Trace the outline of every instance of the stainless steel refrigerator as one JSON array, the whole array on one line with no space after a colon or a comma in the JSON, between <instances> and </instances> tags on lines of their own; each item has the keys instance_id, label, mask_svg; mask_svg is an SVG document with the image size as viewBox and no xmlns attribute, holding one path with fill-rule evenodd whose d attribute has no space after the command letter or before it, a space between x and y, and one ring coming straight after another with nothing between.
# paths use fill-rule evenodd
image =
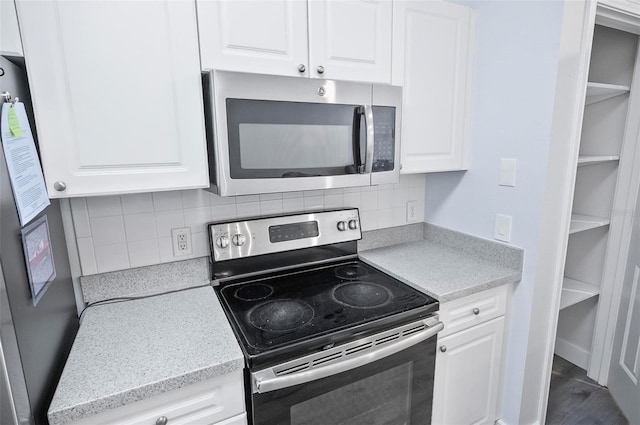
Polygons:
<instances>
[{"instance_id":1,"label":"stainless steel refrigerator","mask_svg":"<svg viewBox=\"0 0 640 425\"><path fill-rule=\"evenodd\" d=\"M55 263L56 277L36 306L33 305L21 236L21 229L3 152L0 148L0 424L47 424L46 413L78 328L77 311L59 203L55 200L34 220L46 214L48 220L51 249ZM36 135L28 89L26 74L19 58L8 59L0 55L0 91L7 91L25 103L34 137Z\"/></svg>"}]
</instances>

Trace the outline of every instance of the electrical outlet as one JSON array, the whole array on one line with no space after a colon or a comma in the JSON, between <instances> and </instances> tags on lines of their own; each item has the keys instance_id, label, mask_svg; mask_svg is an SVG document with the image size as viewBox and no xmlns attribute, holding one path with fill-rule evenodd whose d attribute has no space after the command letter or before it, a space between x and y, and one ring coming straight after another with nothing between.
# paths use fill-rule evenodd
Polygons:
<instances>
[{"instance_id":1,"label":"electrical outlet","mask_svg":"<svg viewBox=\"0 0 640 425\"><path fill-rule=\"evenodd\" d=\"M173 256L181 256L188 255L192 253L192 249L191 234L190 227L183 228L172 229Z\"/></svg>"},{"instance_id":2,"label":"electrical outlet","mask_svg":"<svg viewBox=\"0 0 640 425\"><path fill-rule=\"evenodd\" d=\"M406 217L406 221L409 223L418 221L417 201L408 201L407 204Z\"/></svg>"}]
</instances>

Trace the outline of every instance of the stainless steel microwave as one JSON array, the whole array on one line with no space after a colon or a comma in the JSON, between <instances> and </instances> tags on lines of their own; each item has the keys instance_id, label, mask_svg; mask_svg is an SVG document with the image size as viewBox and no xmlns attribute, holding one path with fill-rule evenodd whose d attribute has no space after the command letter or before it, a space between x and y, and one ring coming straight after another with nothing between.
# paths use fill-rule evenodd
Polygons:
<instances>
[{"instance_id":1,"label":"stainless steel microwave","mask_svg":"<svg viewBox=\"0 0 640 425\"><path fill-rule=\"evenodd\" d=\"M399 181L399 162L402 89L396 86L218 71L203 72L203 82L211 185L210 190L224 196L362 186L395 183Z\"/></svg>"}]
</instances>

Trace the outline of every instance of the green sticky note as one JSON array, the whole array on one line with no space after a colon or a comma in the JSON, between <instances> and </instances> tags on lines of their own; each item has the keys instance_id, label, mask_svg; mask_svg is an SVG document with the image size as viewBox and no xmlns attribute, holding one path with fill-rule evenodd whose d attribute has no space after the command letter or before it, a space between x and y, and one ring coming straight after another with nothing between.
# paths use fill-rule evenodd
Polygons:
<instances>
[{"instance_id":1,"label":"green sticky note","mask_svg":"<svg viewBox=\"0 0 640 425\"><path fill-rule=\"evenodd\" d=\"M23 131L20 125L20 123L13 105L11 105L8 112L8 123L10 131L13 136L18 137L23 135Z\"/></svg>"}]
</instances>

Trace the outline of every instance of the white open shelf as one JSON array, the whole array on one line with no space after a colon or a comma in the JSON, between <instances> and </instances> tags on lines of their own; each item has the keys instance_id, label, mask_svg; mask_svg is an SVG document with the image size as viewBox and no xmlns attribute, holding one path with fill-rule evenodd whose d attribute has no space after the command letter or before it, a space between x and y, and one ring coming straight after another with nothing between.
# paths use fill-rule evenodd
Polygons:
<instances>
[{"instance_id":1,"label":"white open shelf","mask_svg":"<svg viewBox=\"0 0 640 425\"><path fill-rule=\"evenodd\" d=\"M569 235L571 234L596 228L608 225L610 221L604 218L577 214L572 214L571 218Z\"/></svg>"},{"instance_id":2,"label":"white open shelf","mask_svg":"<svg viewBox=\"0 0 640 425\"><path fill-rule=\"evenodd\" d=\"M578 156L578 166L588 165L595 164L603 163L613 161L618 161L621 157L617 156L593 155Z\"/></svg>"},{"instance_id":3,"label":"white open shelf","mask_svg":"<svg viewBox=\"0 0 640 425\"><path fill-rule=\"evenodd\" d=\"M599 287L577 280L565 277L563 280L563 286L561 296L560 309L563 309L588 299L599 295Z\"/></svg>"},{"instance_id":4,"label":"white open shelf","mask_svg":"<svg viewBox=\"0 0 640 425\"><path fill-rule=\"evenodd\" d=\"M631 87L627 86L609 84L590 82L587 83L586 105L587 105L601 101L617 96L629 93Z\"/></svg>"}]
</instances>

